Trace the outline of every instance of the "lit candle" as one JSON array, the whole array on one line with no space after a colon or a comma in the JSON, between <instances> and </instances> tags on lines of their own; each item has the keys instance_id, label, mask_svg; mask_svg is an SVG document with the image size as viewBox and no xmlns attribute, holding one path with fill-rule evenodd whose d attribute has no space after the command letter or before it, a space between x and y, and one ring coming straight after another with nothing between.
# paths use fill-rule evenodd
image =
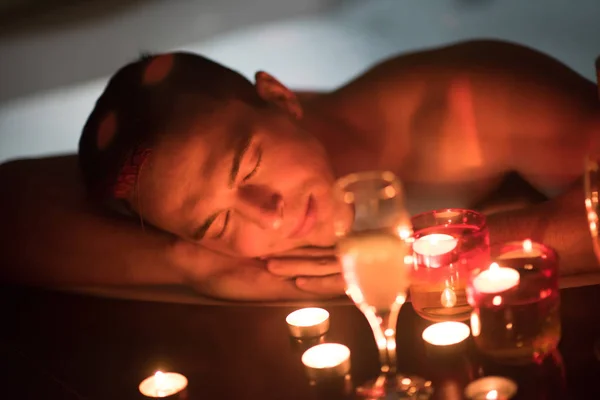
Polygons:
<instances>
[{"instance_id":1,"label":"lit candle","mask_svg":"<svg viewBox=\"0 0 600 400\"><path fill-rule=\"evenodd\" d=\"M530 239L525 239L522 244L522 249L518 249L514 250L501 254L498 258L498 260L505 260L519 258L531 258L538 257L542 255L542 253L539 248L535 247L533 243Z\"/></svg>"},{"instance_id":2,"label":"lit candle","mask_svg":"<svg viewBox=\"0 0 600 400\"><path fill-rule=\"evenodd\" d=\"M492 263L488 269L483 271L473 279L473 285L474 289L481 293L499 293L510 289L518 285L520 280L520 275L518 271L512 268L501 267L496 263Z\"/></svg>"},{"instance_id":3,"label":"lit candle","mask_svg":"<svg viewBox=\"0 0 600 400\"><path fill-rule=\"evenodd\" d=\"M465 397L470 400L506 400L511 398L517 393L517 386L515 382L507 378L496 376L488 376L472 382L465 388Z\"/></svg>"},{"instance_id":4,"label":"lit candle","mask_svg":"<svg viewBox=\"0 0 600 400\"><path fill-rule=\"evenodd\" d=\"M324 343L312 347L304 352L301 359L306 369L309 379L317 379L335 376L345 376L350 370L350 352L349 348L341 344L333 343Z\"/></svg>"},{"instance_id":5,"label":"lit candle","mask_svg":"<svg viewBox=\"0 0 600 400\"><path fill-rule=\"evenodd\" d=\"M188 381L186 377L178 373L157 371L154 375L143 380L139 385L139 390L144 396L155 398L163 398L175 395L183 391L187 386Z\"/></svg>"},{"instance_id":6,"label":"lit candle","mask_svg":"<svg viewBox=\"0 0 600 400\"><path fill-rule=\"evenodd\" d=\"M462 342L469 337L470 331L469 326L461 322L447 321L446 322L442 322L431 325L424 330L422 334L422 337L424 341L435 346L447 346L457 344Z\"/></svg>"},{"instance_id":7,"label":"lit candle","mask_svg":"<svg viewBox=\"0 0 600 400\"><path fill-rule=\"evenodd\" d=\"M316 308L305 308L297 310L289 314L286 319L291 336L300 338L303 337L317 337L326 333L329 328L329 313L325 310L321 308Z\"/></svg>"},{"instance_id":8,"label":"lit candle","mask_svg":"<svg viewBox=\"0 0 600 400\"><path fill-rule=\"evenodd\" d=\"M413 244L413 250L417 258L417 263L425 265L429 267L436 268L451 262L451 258L450 256L457 246L458 240L453 236L445 234L430 234L417 238Z\"/></svg>"}]
</instances>

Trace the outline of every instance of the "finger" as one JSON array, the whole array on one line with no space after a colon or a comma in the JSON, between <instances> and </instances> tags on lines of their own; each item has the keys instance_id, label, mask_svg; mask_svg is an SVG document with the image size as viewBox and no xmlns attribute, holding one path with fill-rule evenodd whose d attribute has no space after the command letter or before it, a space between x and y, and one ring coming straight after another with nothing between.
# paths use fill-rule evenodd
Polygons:
<instances>
[{"instance_id":1,"label":"finger","mask_svg":"<svg viewBox=\"0 0 600 400\"><path fill-rule=\"evenodd\" d=\"M241 268L232 268L227 271L216 276L213 276L208 285L195 285L202 292L211 296L223 299L241 301L279 301L302 300L316 300L330 297L319 293L304 291L297 287L294 281L290 279L273 275L264 268L259 268L252 266L246 265Z\"/></svg>"},{"instance_id":2,"label":"finger","mask_svg":"<svg viewBox=\"0 0 600 400\"><path fill-rule=\"evenodd\" d=\"M303 277L296 279L296 285L302 290L307 292L325 295L340 295L344 294L345 283L341 274L330 275L332 276L320 277Z\"/></svg>"},{"instance_id":3,"label":"finger","mask_svg":"<svg viewBox=\"0 0 600 400\"><path fill-rule=\"evenodd\" d=\"M275 258L298 257L314 257L318 258L333 257L335 256L335 248L309 247L303 247L289 250L284 252L273 254L264 258Z\"/></svg>"},{"instance_id":4,"label":"finger","mask_svg":"<svg viewBox=\"0 0 600 400\"><path fill-rule=\"evenodd\" d=\"M339 273L341 272L341 267L337 259L333 258L323 258L319 259L307 258L288 258L284 259L272 259L267 262L268 271L277 276L293 277L304 276L324 276Z\"/></svg>"}]
</instances>

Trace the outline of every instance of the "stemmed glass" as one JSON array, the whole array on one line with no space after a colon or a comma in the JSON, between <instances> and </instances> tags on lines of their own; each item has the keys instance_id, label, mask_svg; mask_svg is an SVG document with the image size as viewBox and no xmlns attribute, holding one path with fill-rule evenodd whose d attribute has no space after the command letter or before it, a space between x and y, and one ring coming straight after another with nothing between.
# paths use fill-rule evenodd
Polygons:
<instances>
[{"instance_id":1,"label":"stemmed glass","mask_svg":"<svg viewBox=\"0 0 600 400\"><path fill-rule=\"evenodd\" d=\"M585 193L585 203L590 232L593 240L593 247L597 258L600 263L600 250L599 223L600 205L599 201L600 179L600 155L595 152L590 152L586 158L585 163L584 183Z\"/></svg>"},{"instance_id":2,"label":"stemmed glass","mask_svg":"<svg viewBox=\"0 0 600 400\"><path fill-rule=\"evenodd\" d=\"M338 240L336 252L341 264L346 287L346 293L363 313L371 326L379 351L381 370L379 377L358 388L356 393L362 397L373 399L429 398L433 390L430 382L418 377L398 375L396 371L396 328L399 311L405 300L410 281L411 267L411 248L406 239L412 236L410 217L406 210L402 186L392 172L373 171L350 174L338 180L335 185L335 193L348 212L339 212L335 220L335 227Z\"/></svg>"},{"instance_id":3,"label":"stemmed glass","mask_svg":"<svg viewBox=\"0 0 600 400\"><path fill-rule=\"evenodd\" d=\"M600 248L599 225L600 205L599 201L600 181L600 138L596 135L592 137L588 146L589 150L585 160L584 180L585 198L585 203L590 231L593 241L593 246L598 260L600 263ZM600 55L595 62L597 76L598 94L600 99Z\"/></svg>"},{"instance_id":4,"label":"stemmed glass","mask_svg":"<svg viewBox=\"0 0 600 400\"><path fill-rule=\"evenodd\" d=\"M590 232L592 237L593 247L598 263L600 263L600 222L599 220L600 212L600 138L597 133L591 139L588 147L589 151L585 159L584 180L585 202L587 216ZM597 79L598 96L600 100L600 56L595 59L595 66ZM596 339L594 346L595 351L600 348L600 339Z\"/></svg>"}]
</instances>

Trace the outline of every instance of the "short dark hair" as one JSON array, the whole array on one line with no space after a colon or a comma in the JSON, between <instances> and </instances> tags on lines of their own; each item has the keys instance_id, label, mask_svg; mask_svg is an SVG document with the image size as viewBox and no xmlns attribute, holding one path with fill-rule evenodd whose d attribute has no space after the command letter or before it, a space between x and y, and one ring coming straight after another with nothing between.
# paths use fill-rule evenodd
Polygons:
<instances>
[{"instance_id":1,"label":"short dark hair","mask_svg":"<svg viewBox=\"0 0 600 400\"><path fill-rule=\"evenodd\" d=\"M84 126L79 143L79 163L87 193L95 200L108 201L124 196L123 191L134 185L140 168L158 136L173 131L173 127L198 114L213 112L215 108L235 99L253 105L263 103L252 84L240 74L204 57L191 53L172 53L172 66L165 78L150 84L143 83L144 71L157 55L143 55L140 59L121 68L109 81ZM108 115L112 115L114 133L106 147L100 148L98 144L98 135L101 125ZM193 107L183 106L182 98L194 97Z\"/></svg>"}]
</instances>

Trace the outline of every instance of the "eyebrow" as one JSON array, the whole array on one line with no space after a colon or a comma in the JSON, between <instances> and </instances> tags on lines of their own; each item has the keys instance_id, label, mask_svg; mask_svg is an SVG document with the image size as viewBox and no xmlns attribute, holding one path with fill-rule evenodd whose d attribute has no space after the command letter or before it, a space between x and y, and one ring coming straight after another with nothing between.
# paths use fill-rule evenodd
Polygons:
<instances>
[{"instance_id":1,"label":"eyebrow","mask_svg":"<svg viewBox=\"0 0 600 400\"><path fill-rule=\"evenodd\" d=\"M246 153L250 146L253 134L244 134L239 138L235 140L234 146L234 154L228 184L230 188L233 187L240 169L241 161L245 153Z\"/></svg>"},{"instance_id":2,"label":"eyebrow","mask_svg":"<svg viewBox=\"0 0 600 400\"><path fill-rule=\"evenodd\" d=\"M228 187L233 187L239 173L242 158L249 148L250 146L253 135L251 134L244 134L234 138L232 146L234 151L232 164L229 175ZM214 221L223 210L219 210L211 215L201 224L199 228L193 230L193 232L191 236L193 240L198 241L204 238L208 230Z\"/></svg>"}]
</instances>

